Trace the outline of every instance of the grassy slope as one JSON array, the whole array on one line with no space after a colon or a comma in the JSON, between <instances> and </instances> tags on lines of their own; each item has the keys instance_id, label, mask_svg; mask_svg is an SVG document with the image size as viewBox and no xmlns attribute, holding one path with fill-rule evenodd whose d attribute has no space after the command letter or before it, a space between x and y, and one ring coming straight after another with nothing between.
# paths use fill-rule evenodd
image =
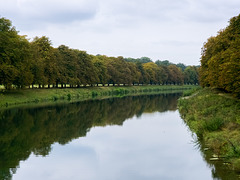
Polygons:
<instances>
[{"instance_id":1,"label":"grassy slope","mask_svg":"<svg viewBox=\"0 0 240 180\"><path fill-rule=\"evenodd\" d=\"M235 170L240 171L240 100L235 99L228 94L223 93L217 90L204 89L199 91L193 96L189 98L183 98L179 100L178 104L179 110L183 118L192 131L194 131L206 147L204 148L210 148L214 154L213 156L223 157L224 161L230 162Z\"/></svg>"},{"instance_id":2,"label":"grassy slope","mask_svg":"<svg viewBox=\"0 0 240 180\"><path fill-rule=\"evenodd\" d=\"M55 89L30 89L5 91L0 92L0 107L4 107L9 106L36 102L38 103L49 102L53 102L61 100L82 100L92 98L101 98L111 96L122 96L128 94L128 95L135 94L158 93L170 90L176 90L187 89L197 87L195 86L134 86L126 87L120 86L122 87L99 87L77 88Z\"/></svg>"}]
</instances>

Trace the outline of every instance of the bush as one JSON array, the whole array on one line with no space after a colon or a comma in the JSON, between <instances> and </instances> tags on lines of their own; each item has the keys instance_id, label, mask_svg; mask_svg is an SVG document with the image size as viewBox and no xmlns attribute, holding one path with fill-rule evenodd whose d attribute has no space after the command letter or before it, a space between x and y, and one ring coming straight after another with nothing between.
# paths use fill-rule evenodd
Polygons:
<instances>
[{"instance_id":1,"label":"bush","mask_svg":"<svg viewBox=\"0 0 240 180\"><path fill-rule=\"evenodd\" d=\"M71 94L67 94L67 99L70 100L71 100Z\"/></svg>"},{"instance_id":2,"label":"bush","mask_svg":"<svg viewBox=\"0 0 240 180\"><path fill-rule=\"evenodd\" d=\"M98 96L98 93L94 91L92 91L92 97L94 97Z\"/></svg>"},{"instance_id":3,"label":"bush","mask_svg":"<svg viewBox=\"0 0 240 180\"><path fill-rule=\"evenodd\" d=\"M58 99L58 97L57 96L53 96L53 101L57 101Z\"/></svg>"},{"instance_id":4,"label":"bush","mask_svg":"<svg viewBox=\"0 0 240 180\"><path fill-rule=\"evenodd\" d=\"M216 131L221 129L220 128L224 125L224 120L220 118L216 117L215 118L208 120L205 121L204 125L204 129L205 129L210 132L212 131Z\"/></svg>"}]
</instances>

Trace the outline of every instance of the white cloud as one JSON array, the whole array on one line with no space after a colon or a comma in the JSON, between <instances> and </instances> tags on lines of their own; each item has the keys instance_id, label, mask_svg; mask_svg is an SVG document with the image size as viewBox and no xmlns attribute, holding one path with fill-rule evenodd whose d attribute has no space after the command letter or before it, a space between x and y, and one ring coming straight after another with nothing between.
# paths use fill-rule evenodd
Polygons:
<instances>
[{"instance_id":1,"label":"white cloud","mask_svg":"<svg viewBox=\"0 0 240 180\"><path fill-rule=\"evenodd\" d=\"M225 27L231 17L238 15L240 6L240 1L236 0L169 0L67 0L0 0L0 8L1 16L8 17L22 34L26 34L30 37L46 35L52 40L54 46L64 44L74 48L85 50L93 54L104 54L110 56L138 57L147 56L154 60L161 59L167 59L175 63L181 61L186 64L199 64L200 53L202 45L210 36L215 35L221 29Z\"/></svg>"},{"instance_id":2,"label":"white cloud","mask_svg":"<svg viewBox=\"0 0 240 180\"><path fill-rule=\"evenodd\" d=\"M11 0L6 3L2 0L0 1L1 5L0 8L1 12L3 12L2 16L8 16L13 17L17 24L20 24L21 29L25 30L26 29L30 29L32 30L42 28L50 23L53 25L55 24L59 24L63 23L67 25L68 24L75 21L82 21L91 19L95 17L98 8L98 4L96 0L78 0L80 1L74 0L69 1L61 0Z\"/></svg>"}]
</instances>

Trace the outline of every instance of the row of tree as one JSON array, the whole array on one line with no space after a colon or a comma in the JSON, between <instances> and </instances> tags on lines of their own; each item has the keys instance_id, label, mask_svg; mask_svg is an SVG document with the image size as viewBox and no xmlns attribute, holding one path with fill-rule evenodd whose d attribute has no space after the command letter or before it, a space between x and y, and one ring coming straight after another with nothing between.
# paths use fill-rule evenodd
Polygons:
<instances>
[{"instance_id":1,"label":"row of tree","mask_svg":"<svg viewBox=\"0 0 240 180\"><path fill-rule=\"evenodd\" d=\"M62 45L57 48L52 47L49 38L45 37L37 37L30 41L24 36L19 35L15 28L12 25L11 21L5 18L0 18L0 85L4 85L5 89L10 89L14 86L20 88L32 85L37 85L41 88L48 84L48 87L66 87L66 83L72 87L77 87L89 85L108 84L125 84L129 85L140 84L181 84L185 83L196 84L198 83L198 68L194 66L186 66L182 64L175 65L167 61L158 61L154 63L150 58L144 57L139 59L118 57L109 57L101 55L90 55L85 52Z\"/></svg>"},{"instance_id":2,"label":"row of tree","mask_svg":"<svg viewBox=\"0 0 240 180\"><path fill-rule=\"evenodd\" d=\"M210 37L203 47L202 52L201 64L200 73L200 82L203 87L216 87L235 94L236 96L240 97L240 15L236 16L238 17L233 17L230 21L229 26L222 30L218 32L218 35L214 37Z\"/></svg>"}]
</instances>

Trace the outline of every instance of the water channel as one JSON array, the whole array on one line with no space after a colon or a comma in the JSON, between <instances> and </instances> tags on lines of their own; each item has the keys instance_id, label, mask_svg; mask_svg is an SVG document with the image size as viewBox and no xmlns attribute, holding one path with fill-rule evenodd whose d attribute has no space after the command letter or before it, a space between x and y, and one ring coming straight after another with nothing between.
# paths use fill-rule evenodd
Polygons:
<instances>
[{"instance_id":1,"label":"water channel","mask_svg":"<svg viewBox=\"0 0 240 180\"><path fill-rule=\"evenodd\" d=\"M68 179L75 180L146 180L210 180L214 179L221 180L229 179L234 180L240 177L217 162L210 162L206 154L202 149L184 123L177 109L177 100L182 93L167 94L136 96L98 100L91 100L73 103L65 103L48 106L14 108L0 111L0 180L12 179L17 180L64 180Z\"/></svg>"}]
</instances>

